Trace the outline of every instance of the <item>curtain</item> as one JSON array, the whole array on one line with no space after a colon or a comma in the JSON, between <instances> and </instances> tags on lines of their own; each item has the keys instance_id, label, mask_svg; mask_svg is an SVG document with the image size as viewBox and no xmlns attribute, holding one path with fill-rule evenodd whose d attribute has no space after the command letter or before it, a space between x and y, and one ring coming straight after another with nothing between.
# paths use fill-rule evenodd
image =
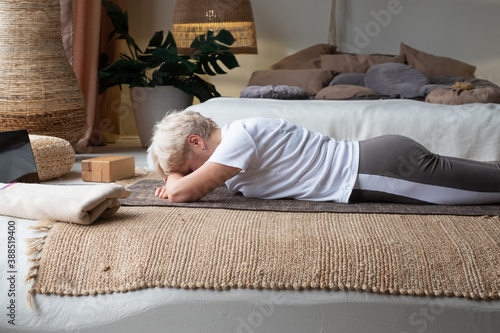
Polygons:
<instances>
[{"instance_id":1,"label":"curtain","mask_svg":"<svg viewBox=\"0 0 500 333\"><path fill-rule=\"evenodd\" d=\"M337 26L336 17L337 11L337 7L336 0L332 0L330 18L329 27L328 40L328 44L333 45L337 45L337 30L336 32Z\"/></svg>"},{"instance_id":2,"label":"curtain","mask_svg":"<svg viewBox=\"0 0 500 333\"><path fill-rule=\"evenodd\" d=\"M103 94L99 96L98 91L98 79L97 74L100 52L106 52L110 60L117 59L123 46L117 42L108 43L108 35L113 29L110 20L106 16L99 0L60 0L61 10L61 33L66 52L82 90L86 106L87 122L83 130L82 136L76 147L77 152L86 151L88 146L99 145L116 141L120 133L120 115L121 93L119 87L109 89ZM112 0L124 10L126 10L126 0Z\"/></svg>"},{"instance_id":3,"label":"curtain","mask_svg":"<svg viewBox=\"0 0 500 333\"><path fill-rule=\"evenodd\" d=\"M348 8L350 3L348 0L331 0L331 7L329 27L328 34L328 43L332 45L336 45L338 51L342 51L342 45L345 38L345 30L348 11L346 8Z\"/></svg>"}]
</instances>

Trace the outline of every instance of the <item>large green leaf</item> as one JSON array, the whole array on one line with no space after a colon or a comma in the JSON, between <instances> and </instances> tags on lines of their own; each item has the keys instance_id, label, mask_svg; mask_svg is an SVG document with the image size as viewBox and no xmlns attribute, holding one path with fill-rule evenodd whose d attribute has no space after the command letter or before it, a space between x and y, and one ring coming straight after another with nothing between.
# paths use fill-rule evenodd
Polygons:
<instances>
[{"instance_id":1,"label":"large green leaf","mask_svg":"<svg viewBox=\"0 0 500 333\"><path fill-rule=\"evenodd\" d=\"M210 54L200 57L198 64L199 64L195 71L196 74L205 74L213 76L219 74L226 74L226 72L220 67L219 62L223 64L227 69L232 69L239 66L235 56L229 52L224 52L222 53L216 53Z\"/></svg>"},{"instance_id":2,"label":"large green leaf","mask_svg":"<svg viewBox=\"0 0 500 333\"><path fill-rule=\"evenodd\" d=\"M98 71L99 85L99 93L104 92L107 88L118 85L127 84L145 84L144 76L144 72L147 68L147 64L139 61L123 59L123 58L116 61L109 66Z\"/></svg>"},{"instance_id":3,"label":"large green leaf","mask_svg":"<svg viewBox=\"0 0 500 333\"><path fill-rule=\"evenodd\" d=\"M113 73L117 71L136 72L140 72L144 71L147 67L147 66L148 65L141 61L135 60L129 60L122 58L121 58L102 70L102 72L107 73L105 72L112 73Z\"/></svg>"},{"instance_id":4,"label":"large green leaf","mask_svg":"<svg viewBox=\"0 0 500 333\"><path fill-rule=\"evenodd\" d=\"M228 30L221 30L216 36L212 30L194 39L191 46L195 51L188 55L179 55L176 42L170 30L165 38L163 31L155 31L143 53L129 33L128 18L128 13L123 11L115 4L105 0L101 1L113 25L114 29L108 38L125 39L129 52L121 54L121 58L105 68L107 57L102 57L98 68L99 84L99 93L103 92L109 87L117 85L127 84L131 87L140 86L172 85L186 92L195 96L202 102L214 97L220 96L213 84L205 81L195 74L203 74L210 75L225 74L227 69L232 69L239 66L237 60L230 51L230 46L236 41Z\"/></svg>"},{"instance_id":5,"label":"large green leaf","mask_svg":"<svg viewBox=\"0 0 500 333\"><path fill-rule=\"evenodd\" d=\"M222 62L228 69L233 69L240 66L236 58L233 53L229 52L224 52L219 54L218 53L217 60L218 60Z\"/></svg>"},{"instance_id":6,"label":"large green leaf","mask_svg":"<svg viewBox=\"0 0 500 333\"><path fill-rule=\"evenodd\" d=\"M174 66L182 67L182 72L181 70L182 75L186 75L183 68L187 68L189 73L193 73L196 68L196 65L180 56L173 52L167 49L160 48L152 52L152 55L156 58L162 60L164 64L162 65L167 65L166 69L172 70Z\"/></svg>"},{"instance_id":7,"label":"large green leaf","mask_svg":"<svg viewBox=\"0 0 500 333\"><path fill-rule=\"evenodd\" d=\"M199 77L195 75L195 76L189 78L185 80L181 80L174 82L174 86L186 92L187 93L192 94L196 97L202 102L206 101L211 98L216 97L220 97L221 95L216 89L214 85L210 83L205 81Z\"/></svg>"},{"instance_id":8,"label":"large green leaf","mask_svg":"<svg viewBox=\"0 0 500 333\"><path fill-rule=\"evenodd\" d=\"M121 10L119 6L112 2L102 0L101 3L104 7L107 15L110 19L114 28L108 37L110 41L117 33L119 39L124 39L133 57L137 57L138 53L142 53L141 49L136 43L134 39L130 36L129 32L128 17L128 13Z\"/></svg>"},{"instance_id":9,"label":"large green leaf","mask_svg":"<svg viewBox=\"0 0 500 333\"><path fill-rule=\"evenodd\" d=\"M160 47L161 48L170 50L171 52L176 54L178 53L177 49L177 45L174 38L172 33L169 31L163 43Z\"/></svg>"},{"instance_id":10,"label":"large green leaf","mask_svg":"<svg viewBox=\"0 0 500 333\"><path fill-rule=\"evenodd\" d=\"M160 47L163 41L163 31L158 31L154 33L154 34L150 41L149 40L148 48L156 48Z\"/></svg>"},{"instance_id":11,"label":"large green leaf","mask_svg":"<svg viewBox=\"0 0 500 333\"><path fill-rule=\"evenodd\" d=\"M223 29L216 35L214 35L213 31L208 31L207 34L196 37L191 44L191 48L195 49L197 53L206 54L215 53L223 51L229 50L231 45L236 41L230 32L224 29Z\"/></svg>"},{"instance_id":12,"label":"large green leaf","mask_svg":"<svg viewBox=\"0 0 500 333\"><path fill-rule=\"evenodd\" d=\"M218 42L223 44L224 45L228 46L228 47L232 45L236 40L233 36L228 30L222 29L215 38Z\"/></svg>"}]
</instances>

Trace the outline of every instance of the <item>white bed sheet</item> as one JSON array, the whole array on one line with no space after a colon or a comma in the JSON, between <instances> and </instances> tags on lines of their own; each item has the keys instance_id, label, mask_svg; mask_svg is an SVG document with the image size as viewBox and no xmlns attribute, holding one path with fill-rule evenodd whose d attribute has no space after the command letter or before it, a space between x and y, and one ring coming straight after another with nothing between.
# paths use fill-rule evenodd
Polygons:
<instances>
[{"instance_id":1,"label":"white bed sheet","mask_svg":"<svg viewBox=\"0 0 500 333\"><path fill-rule=\"evenodd\" d=\"M0 307L1 311L0 332L161 332L165 331L172 332L497 332L500 325L500 301L477 301L458 298L439 298L386 295L364 292L308 290L304 291L283 291L240 289L218 291L201 289L189 290L166 288L153 288L124 293L80 297L49 295L35 295L36 309L29 309L26 299L29 286L24 284L24 279L27 274L26 239L40 234L27 228L36 221L1 216L0 221L0 248L2 252L0 263ZM7 264L8 225L14 226L16 239L15 268L9 268ZM11 300L15 300L15 312L8 310ZM13 289L9 280L13 275L15 280ZM14 290L15 296L9 294L9 290ZM8 322L14 318L15 326Z\"/></svg>"},{"instance_id":2,"label":"white bed sheet","mask_svg":"<svg viewBox=\"0 0 500 333\"><path fill-rule=\"evenodd\" d=\"M472 104L452 106L403 99L393 100L356 101L306 100L287 100L228 98L222 97L213 99L187 108L211 118L220 126L237 119L260 116L286 119L306 128L328 135L338 140L361 140L388 134L398 134L407 136L422 144L433 152L441 155L459 157L482 161L500 161L500 104Z\"/></svg>"}]
</instances>

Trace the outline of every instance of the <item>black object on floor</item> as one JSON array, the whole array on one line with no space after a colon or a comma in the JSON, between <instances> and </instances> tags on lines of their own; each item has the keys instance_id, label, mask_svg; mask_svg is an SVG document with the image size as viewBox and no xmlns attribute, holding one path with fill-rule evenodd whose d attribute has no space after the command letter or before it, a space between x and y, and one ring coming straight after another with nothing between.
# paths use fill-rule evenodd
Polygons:
<instances>
[{"instance_id":1,"label":"black object on floor","mask_svg":"<svg viewBox=\"0 0 500 333\"><path fill-rule=\"evenodd\" d=\"M0 182L5 183L17 182L34 183L39 183L39 178L27 130L17 130L13 131L0 132Z\"/></svg>"}]
</instances>

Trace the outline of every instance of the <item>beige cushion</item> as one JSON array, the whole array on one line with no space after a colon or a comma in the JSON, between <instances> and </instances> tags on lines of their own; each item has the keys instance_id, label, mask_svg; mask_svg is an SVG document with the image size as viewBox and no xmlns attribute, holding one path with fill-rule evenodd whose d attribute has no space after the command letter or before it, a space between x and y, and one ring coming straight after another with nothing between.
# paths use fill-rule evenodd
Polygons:
<instances>
[{"instance_id":1,"label":"beige cushion","mask_svg":"<svg viewBox=\"0 0 500 333\"><path fill-rule=\"evenodd\" d=\"M438 88L429 93L429 94L426 98L426 102L442 104L457 105L475 103L500 103L500 89L498 88L486 86L472 88L471 90L465 90L457 88Z\"/></svg>"},{"instance_id":2,"label":"beige cushion","mask_svg":"<svg viewBox=\"0 0 500 333\"><path fill-rule=\"evenodd\" d=\"M378 93L374 90L366 87L354 85L336 85L330 86L324 88L317 93L315 97L317 99L329 99L333 100L340 99L347 99L359 96L378 95Z\"/></svg>"},{"instance_id":3,"label":"beige cushion","mask_svg":"<svg viewBox=\"0 0 500 333\"><path fill-rule=\"evenodd\" d=\"M330 54L335 52L336 46L331 45L327 44L317 44L295 53L291 55L284 58L275 64L271 65L269 69L303 69L320 68L320 55L325 54Z\"/></svg>"},{"instance_id":4,"label":"beige cushion","mask_svg":"<svg viewBox=\"0 0 500 333\"><path fill-rule=\"evenodd\" d=\"M63 139L51 136L37 135L29 135L35 161L40 181L48 180L62 176L69 172L75 163L75 152L69 142Z\"/></svg>"},{"instance_id":5,"label":"beige cushion","mask_svg":"<svg viewBox=\"0 0 500 333\"><path fill-rule=\"evenodd\" d=\"M416 49L402 43L401 42L400 49L401 56L404 55L408 64L421 72L426 76L453 76L474 77L476 67L468 64L461 61L446 57L432 55Z\"/></svg>"},{"instance_id":6,"label":"beige cushion","mask_svg":"<svg viewBox=\"0 0 500 333\"><path fill-rule=\"evenodd\" d=\"M360 54L353 55L349 54L329 54L320 56L321 62L321 68L334 70L339 73L365 73L373 66L378 64L391 62L400 63L406 63L403 55L393 56L380 55Z\"/></svg>"},{"instance_id":7,"label":"beige cushion","mask_svg":"<svg viewBox=\"0 0 500 333\"><path fill-rule=\"evenodd\" d=\"M296 86L302 88L311 96L315 95L320 90L324 87L327 86L334 76L335 72L331 70L315 69L306 69L290 70L285 69L281 70L265 70L255 71L252 75L247 86L256 86L277 85Z\"/></svg>"}]
</instances>

